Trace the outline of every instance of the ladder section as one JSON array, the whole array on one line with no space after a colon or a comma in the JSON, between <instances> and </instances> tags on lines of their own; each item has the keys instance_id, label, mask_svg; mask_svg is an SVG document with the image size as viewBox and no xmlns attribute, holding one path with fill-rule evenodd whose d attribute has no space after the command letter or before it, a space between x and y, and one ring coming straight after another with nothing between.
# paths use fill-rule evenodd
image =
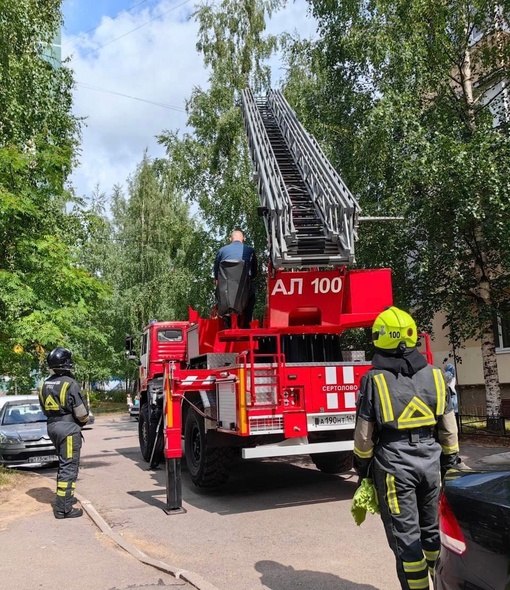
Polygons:
<instances>
[{"instance_id":1,"label":"ladder section","mask_svg":"<svg viewBox=\"0 0 510 590\"><path fill-rule=\"evenodd\" d=\"M277 404L279 378L278 380L278 367L269 365L264 366L253 364L251 368L247 368L246 373L246 394L248 406L264 406L269 405L273 406Z\"/></svg>"},{"instance_id":2,"label":"ladder section","mask_svg":"<svg viewBox=\"0 0 510 590\"><path fill-rule=\"evenodd\" d=\"M284 267L290 268L317 266L343 265L354 262L354 246L359 206L325 156L314 138L307 133L297 119L295 114L279 91L271 91L267 96L255 98L250 89L242 92L242 110L251 154L255 169L260 201L270 245L271 260L275 268Z\"/></svg>"},{"instance_id":3,"label":"ladder section","mask_svg":"<svg viewBox=\"0 0 510 590\"><path fill-rule=\"evenodd\" d=\"M272 112L265 100L256 99L258 109L275 158L277 162L282 181L291 202L291 213L294 230L291 239L287 239L288 253L288 260L301 266L306 259L311 264L324 262L324 258L334 257L337 252L336 244L326 238L324 227L324 221L320 216L312 200L306 185L288 147Z\"/></svg>"},{"instance_id":4,"label":"ladder section","mask_svg":"<svg viewBox=\"0 0 510 590\"><path fill-rule=\"evenodd\" d=\"M284 183L268 137L253 94L250 89L241 92L241 105L247 138L255 173L254 178L257 184L260 204L260 211L262 212L268 238L271 262L274 268L283 267L288 259L288 247L295 239L295 231L292 214L292 203L286 187Z\"/></svg>"}]
</instances>

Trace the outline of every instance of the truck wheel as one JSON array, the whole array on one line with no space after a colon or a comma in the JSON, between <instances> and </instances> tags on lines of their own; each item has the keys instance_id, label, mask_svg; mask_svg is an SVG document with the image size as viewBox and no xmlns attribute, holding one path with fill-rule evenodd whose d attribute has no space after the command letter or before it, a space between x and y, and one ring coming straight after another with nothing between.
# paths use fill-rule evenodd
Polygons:
<instances>
[{"instance_id":1,"label":"truck wheel","mask_svg":"<svg viewBox=\"0 0 510 590\"><path fill-rule=\"evenodd\" d=\"M157 417L152 413L149 410L148 404L143 404L140 410L138 427L139 433L139 443L142 456L145 461L149 462L151 458L151 455L155 439L156 439L157 427L159 416ZM157 465L163 460L164 453L163 444L163 436L160 435L154 455L153 463Z\"/></svg>"},{"instance_id":2,"label":"truck wheel","mask_svg":"<svg viewBox=\"0 0 510 590\"><path fill-rule=\"evenodd\" d=\"M228 448L208 448L204 424L204 419L192 407L188 412L186 417L184 439L185 437L185 459L190 476L194 484L199 487L214 487L225 483L229 476L229 470L233 454L232 449Z\"/></svg>"},{"instance_id":3,"label":"truck wheel","mask_svg":"<svg viewBox=\"0 0 510 590\"><path fill-rule=\"evenodd\" d=\"M334 474L346 472L351 470L353 466L353 451L340 451L338 452L314 454L310 455L312 460L315 465L321 472L329 474Z\"/></svg>"}]
</instances>

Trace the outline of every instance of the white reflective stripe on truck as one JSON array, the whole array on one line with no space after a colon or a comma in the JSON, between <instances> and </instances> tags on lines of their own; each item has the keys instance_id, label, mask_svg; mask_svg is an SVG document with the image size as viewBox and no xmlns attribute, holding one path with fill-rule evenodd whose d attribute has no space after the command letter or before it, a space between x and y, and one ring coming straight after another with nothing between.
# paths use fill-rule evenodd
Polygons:
<instances>
[{"instance_id":1,"label":"white reflective stripe on truck","mask_svg":"<svg viewBox=\"0 0 510 590\"><path fill-rule=\"evenodd\" d=\"M307 437L287 439L281 443L276 444L262 445L252 448L246 448L242 449L242 456L244 459L276 457L281 456L292 456L306 454L314 454L338 451L352 451L354 447L354 443L352 440L348 441L339 441L315 443L309 444Z\"/></svg>"}]
</instances>

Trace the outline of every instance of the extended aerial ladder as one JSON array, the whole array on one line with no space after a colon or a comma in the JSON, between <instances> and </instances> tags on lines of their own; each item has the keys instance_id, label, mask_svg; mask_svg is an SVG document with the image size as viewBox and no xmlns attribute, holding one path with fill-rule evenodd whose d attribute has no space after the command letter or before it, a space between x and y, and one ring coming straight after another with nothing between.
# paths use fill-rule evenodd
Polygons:
<instances>
[{"instance_id":1,"label":"extended aerial ladder","mask_svg":"<svg viewBox=\"0 0 510 590\"><path fill-rule=\"evenodd\" d=\"M226 456L236 448L245 459L308 454L319 470L332 474L348 470L352 457L356 397L361 377L370 368L363 351L349 350L344 344L343 333L353 328L369 328L380 311L392 304L391 269L347 269L355 260L359 205L312 136L306 132L280 91L270 91L265 97L256 97L248 88L241 93L241 106L260 202L259 211L265 223L269 247L266 311L262 326L255 320L248 329L226 328L221 317L202 318L192 310L187 322L154 322L144 330L141 370L147 383L141 397L140 438L143 456L153 465L165 456L167 469L167 512L182 512L180 475L181 439L183 435L188 473L197 486L225 480L227 473Z\"/></svg>"},{"instance_id":2,"label":"extended aerial ladder","mask_svg":"<svg viewBox=\"0 0 510 590\"><path fill-rule=\"evenodd\" d=\"M255 170L255 174L261 206L259 210L263 216L270 245L270 257L273 268L321 267L347 265L354 262L354 245L360 208L357 202L324 154L317 142L302 126L281 92L273 90L263 97L256 97L249 88L241 93L241 105L250 150Z\"/></svg>"}]
</instances>

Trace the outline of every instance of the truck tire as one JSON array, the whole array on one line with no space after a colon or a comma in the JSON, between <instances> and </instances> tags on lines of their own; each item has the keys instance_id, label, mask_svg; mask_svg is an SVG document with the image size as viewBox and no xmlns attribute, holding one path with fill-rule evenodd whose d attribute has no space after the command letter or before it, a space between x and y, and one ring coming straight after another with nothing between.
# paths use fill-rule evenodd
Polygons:
<instances>
[{"instance_id":1,"label":"truck tire","mask_svg":"<svg viewBox=\"0 0 510 590\"><path fill-rule=\"evenodd\" d=\"M150 461L153 447L156 436L159 416L157 417L151 414L148 404L144 403L140 410L138 427L139 435L139 443L142 456L146 463ZM156 465L162 461L164 456L163 440L163 436L160 435L157 446L154 453L153 464Z\"/></svg>"},{"instance_id":2,"label":"truck tire","mask_svg":"<svg viewBox=\"0 0 510 590\"><path fill-rule=\"evenodd\" d=\"M353 466L353 451L339 451L337 452L315 454L309 455L315 465L321 472L329 474L335 474L347 472L351 470Z\"/></svg>"},{"instance_id":3,"label":"truck tire","mask_svg":"<svg viewBox=\"0 0 510 590\"><path fill-rule=\"evenodd\" d=\"M199 487L216 487L226 482L229 476L229 471L233 455L233 450L229 448L208 448L204 424L204 418L197 413L193 408L189 408L186 418L184 436L185 458L187 467L191 478L194 484Z\"/></svg>"}]
</instances>

